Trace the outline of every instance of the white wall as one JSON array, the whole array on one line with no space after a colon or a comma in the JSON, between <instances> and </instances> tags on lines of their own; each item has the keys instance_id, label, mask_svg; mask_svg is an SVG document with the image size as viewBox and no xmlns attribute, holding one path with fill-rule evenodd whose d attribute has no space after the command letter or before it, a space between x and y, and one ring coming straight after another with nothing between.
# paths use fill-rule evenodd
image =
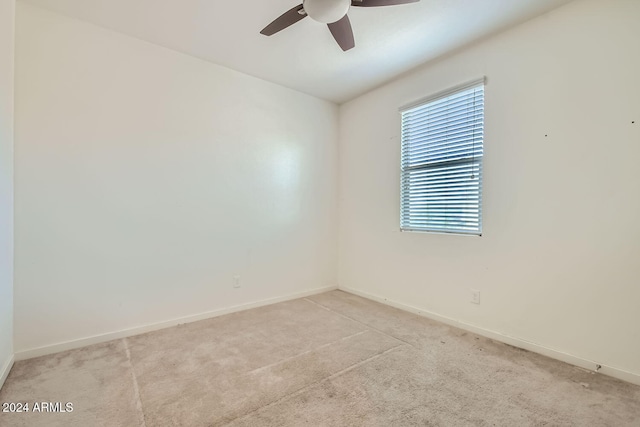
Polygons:
<instances>
[{"instance_id":1,"label":"white wall","mask_svg":"<svg viewBox=\"0 0 640 427\"><path fill-rule=\"evenodd\" d=\"M536 350L545 347L624 372L640 375L640 165L640 2L636 0L580 0L408 74L340 107L340 247L339 286L407 305L476 327L533 343ZM475 237L399 232L399 164L400 138L398 106L483 75L487 75L483 237ZM470 304L470 287L482 290L481 306Z\"/></svg>"},{"instance_id":2,"label":"white wall","mask_svg":"<svg viewBox=\"0 0 640 427\"><path fill-rule=\"evenodd\" d=\"M13 356L13 116L14 108L13 104L14 48L14 20L15 0L0 0L0 388L8 372Z\"/></svg>"},{"instance_id":3,"label":"white wall","mask_svg":"<svg viewBox=\"0 0 640 427\"><path fill-rule=\"evenodd\" d=\"M333 104L166 49L20 3L17 12L15 192L16 196L15 347L18 352L243 304L336 285L337 219L337 107ZM241 289L231 287L234 274L241 275Z\"/></svg>"}]
</instances>

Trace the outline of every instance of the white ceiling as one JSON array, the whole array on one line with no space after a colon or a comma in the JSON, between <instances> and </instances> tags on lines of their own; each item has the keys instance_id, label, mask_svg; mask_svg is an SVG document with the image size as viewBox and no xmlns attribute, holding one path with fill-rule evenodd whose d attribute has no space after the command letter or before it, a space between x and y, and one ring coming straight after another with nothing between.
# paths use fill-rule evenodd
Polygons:
<instances>
[{"instance_id":1,"label":"white ceiling","mask_svg":"<svg viewBox=\"0 0 640 427\"><path fill-rule=\"evenodd\" d=\"M422 0L418 3L396 6L372 8L352 7L349 16L355 33L356 47L348 52L342 52L325 26L307 18L271 37L262 36L259 31L279 15L298 4L300 0L22 0L36 5L198 57L211 62L328 100L341 103L369 90L412 68L483 37L519 23L567 3L572 0Z\"/></svg>"}]
</instances>

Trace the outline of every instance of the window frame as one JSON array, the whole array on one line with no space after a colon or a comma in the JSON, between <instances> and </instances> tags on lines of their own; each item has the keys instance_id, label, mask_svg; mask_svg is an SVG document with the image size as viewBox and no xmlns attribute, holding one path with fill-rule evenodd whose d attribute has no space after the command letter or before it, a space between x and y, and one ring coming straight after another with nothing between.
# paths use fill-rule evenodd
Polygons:
<instances>
[{"instance_id":1,"label":"window frame","mask_svg":"<svg viewBox=\"0 0 640 427\"><path fill-rule=\"evenodd\" d=\"M400 162L400 231L435 234L447 234L482 237L483 231L483 181L484 153L484 130L486 115L484 110L486 77L464 83L416 100L399 108L401 119L401 134L400 139L401 143ZM433 162L429 166L427 161L422 166L405 168L405 151L408 145L404 139L404 120L403 113L432 104L452 96L482 86L482 113L481 156L475 156L475 146L472 150L472 157ZM456 164L467 165L471 168L475 168L477 162L478 178L478 205L477 210L478 228L473 230L462 230L458 228L445 226L436 228L432 226L417 227L407 224L405 227L405 206L409 204L406 200L405 183L405 175L413 170L432 170Z\"/></svg>"}]
</instances>

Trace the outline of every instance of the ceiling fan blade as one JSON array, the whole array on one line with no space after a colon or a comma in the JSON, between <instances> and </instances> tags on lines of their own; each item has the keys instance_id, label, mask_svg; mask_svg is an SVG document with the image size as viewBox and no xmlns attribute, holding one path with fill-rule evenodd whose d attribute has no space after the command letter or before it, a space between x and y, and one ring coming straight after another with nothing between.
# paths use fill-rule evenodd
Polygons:
<instances>
[{"instance_id":1,"label":"ceiling fan blade","mask_svg":"<svg viewBox=\"0 0 640 427\"><path fill-rule=\"evenodd\" d=\"M272 22L261 31L260 33L267 36L270 36L284 29L306 17L306 13L304 13L302 4L296 6L283 14ZM303 11L301 14L300 11Z\"/></svg>"},{"instance_id":2,"label":"ceiling fan blade","mask_svg":"<svg viewBox=\"0 0 640 427\"><path fill-rule=\"evenodd\" d=\"M421 0L352 0L352 6L361 7L373 7L386 6L406 4L411 3L418 2Z\"/></svg>"},{"instance_id":3,"label":"ceiling fan blade","mask_svg":"<svg viewBox=\"0 0 640 427\"><path fill-rule=\"evenodd\" d=\"M349 19L346 14L343 18L336 22L328 24L328 28L336 41L343 51L346 51L354 47L355 45L354 37L351 25Z\"/></svg>"}]
</instances>

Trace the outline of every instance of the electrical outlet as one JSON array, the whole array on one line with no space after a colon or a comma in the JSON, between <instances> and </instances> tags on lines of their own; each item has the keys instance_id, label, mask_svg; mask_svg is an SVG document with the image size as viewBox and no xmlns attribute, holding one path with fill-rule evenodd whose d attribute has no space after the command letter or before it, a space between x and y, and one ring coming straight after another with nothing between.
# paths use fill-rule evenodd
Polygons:
<instances>
[{"instance_id":1,"label":"electrical outlet","mask_svg":"<svg viewBox=\"0 0 640 427\"><path fill-rule=\"evenodd\" d=\"M471 303L478 304L480 304L480 292L479 290L471 289Z\"/></svg>"},{"instance_id":2,"label":"electrical outlet","mask_svg":"<svg viewBox=\"0 0 640 427\"><path fill-rule=\"evenodd\" d=\"M235 275L234 277L233 275L233 287L236 288L240 288L241 286L240 280L240 276L239 275Z\"/></svg>"}]
</instances>

